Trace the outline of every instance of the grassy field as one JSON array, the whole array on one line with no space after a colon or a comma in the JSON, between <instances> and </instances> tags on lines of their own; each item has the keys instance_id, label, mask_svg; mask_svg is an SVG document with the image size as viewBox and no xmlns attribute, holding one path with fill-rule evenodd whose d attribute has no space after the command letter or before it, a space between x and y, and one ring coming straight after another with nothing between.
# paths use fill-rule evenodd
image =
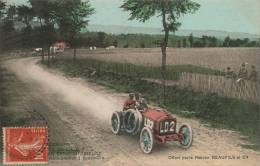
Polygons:
<instances>
[{"instance_id":1,"label":"grassy field","mask_svg":"<svg viewBox=\"0 0 260 166\"><path fill-rule=\"evenodd\" d=\"M55 62L50 63L49 67L60 70L69 76L85 78L86 79L121 92L137 92L141 93L150 101L158 105L166 108L173 113L189 117L196 117L216 127L232 129L240 132L244 135L248 136L248 138L254 145L248 145L249 148L260 149L260 139L259 135L260 129L260 106L251 102L238 99L232 99L218 96L216 93L195 92L190 89L182 89L175 86L170 86L166 87L166 98L164 103L162 85L149 82L143 80L133 74L128 75L108 70L107 66L114 67L118 70L120 69L119 65L120 63L109 62L90 59L82 59L74 61L68 58L58 58ZM145 66L141 66L143 71L148 71ZM47 65L47 61L42 64Z\"/></svg>"},{"instance_id":2,"label":"grassy field","mask_svg":"<svg viewBox=\"0 0 260 166\"><path fill-rule=\"evenodd\" d=\"M260 67L258 67L260 62L260 48L169 48L167 54L167 65L178 65L189 64L214 69L221 70L225 70L229 66L237 72L243 62L247 62L250 65L255 65L257 70L260 74ZM98 48L97 50L93 51L86 49L77 49L78 58L93 58L101 60L117 62L128 63L139 65L146 65L161 66L161 52L160 48L148 48L142 49L138 48L116 49L107 50ZM69 51L62 56L64 57L71 57L73 51Z\"/></svg>"}]
</instances>

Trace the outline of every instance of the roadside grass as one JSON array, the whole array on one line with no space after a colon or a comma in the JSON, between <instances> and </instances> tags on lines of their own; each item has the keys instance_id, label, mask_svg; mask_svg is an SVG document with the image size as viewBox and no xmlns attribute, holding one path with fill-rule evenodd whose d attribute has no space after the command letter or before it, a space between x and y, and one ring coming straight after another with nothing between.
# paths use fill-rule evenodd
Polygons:
<instances>
[{"instance_id":1,"label":"roadside grass","mask_svg":"<svg viewBox=\"0 0 260 166\"><path fill-rule=\"evenodd\" d=\"M11 75L8 74L6 70L2 67L0 65L0 135L2 135L3 134L2 127L7 126L22 126L26 124L27 119L23 117L27 117L26 116L23 112L18 111L14 112L8 112L7 107L10 106L10 105L13 100L12 96L8 93L8 89L6 87L6 79L10 79ZM4 148L3 147L3 139L0 139L0 149ZM2 152L1 150L0 154Z\"/></svg>"},{"instance_id":2,"label":"roadside grass","mask_svg":"<svg viewBox=\"0 0 260 166\"><path fill-rule=\"evenodd\" d=\"M74 62L70 60L59 59L49 65L50 68L57 69L63 72L68 76L84 78L88 80L121 92L137 92L142 93L143 96L150 101L160 106L165 108L172 113L181 115L189 118L196 117L204 122L209 123L212 127L230 129L237 131L246 136L248 141L250 141L251 145L242 145L242 146L253 149L260 150L260 105L243 100L221 97L213 93L210 94L201 92L195 92L189 89L181 89L176 86L166 86L166 98L163 103L163 89L162 85L149 82L142 80L134 75L111 72L100 66L101 62L97 62L97 64L89 66L96 61L78 60ZM101 68L94 68L94 66L98 66ZM42 64L47 65L44 61ZM96 72L93 74L94 69Z\"/></svg>"}]
</instances>

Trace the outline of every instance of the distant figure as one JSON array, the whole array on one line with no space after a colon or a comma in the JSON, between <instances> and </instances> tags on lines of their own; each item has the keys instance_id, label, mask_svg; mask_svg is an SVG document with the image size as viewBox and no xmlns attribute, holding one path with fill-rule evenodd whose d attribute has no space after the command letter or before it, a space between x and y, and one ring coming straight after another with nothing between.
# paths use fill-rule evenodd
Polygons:
<instances>
[{"instance_id":1,"label":"distant figure","mask_svg":"<svg viewBox=\"0 0 260 166\"><path fill-rule=\"evenodd\" d=\"M89 50L96 50L97 49L96 46L90 46Z\"/></svg>"},{"instance_id":2,"label":"distant figure","mask_svg":"<svg viewBox=\"0 0 260 166\"><path fill-rule=\"evenodd\" d=\"M241 66L241 67L238 74L238 81L247 79L248 77L248 72L246 68L246 64L244 62Z\"/></svg>"},{"instance_id":3,"label":"distant figure","mask_svg":"<svg viewBox=\"0 0 260 166\"><path fill-rule=\"evenodd\" d=\"M236 73L235 75L234 71L231 70L231 67L227 67L227 72L226 70L225 76L226 78L231 79L236 77Z\"/></svg>"},{"instance_id":4,"label":"distant figure","mask_svg":"<svg viewBox=\"0 0 260 166\"><path fill-rule=\"evenodd\" d=\"M257 80L257 76L258 74L254 65L252 65L251 68L251 72L249 76L249 80L256 82Z\"/></svg>"},{"instance_id":5,"label":"distant figure","mask_svg":"<svg viewBox=\"0 0 260 166\"><path fill-rule=\"evenodd\" d=\"M44 49L40 48L35 48L34 51L36 52L40 52Z\"/></svg>"},{"instance_id":6,"label":"distant figure","mask_svg":"<svg viewBox=\"0 0 260 166\"><path fill-rule=\"evenodd\" d=\"M246 85L246 79L248 79L248 72L246 68L246 63L243 63L241 66L241 67L238 74L238 79L236 80L237 86L238 84L237 88L239 89L237 89L239 93L239 97L241 97L244 93L245 95Z\"/></svg>"}]
</instances>

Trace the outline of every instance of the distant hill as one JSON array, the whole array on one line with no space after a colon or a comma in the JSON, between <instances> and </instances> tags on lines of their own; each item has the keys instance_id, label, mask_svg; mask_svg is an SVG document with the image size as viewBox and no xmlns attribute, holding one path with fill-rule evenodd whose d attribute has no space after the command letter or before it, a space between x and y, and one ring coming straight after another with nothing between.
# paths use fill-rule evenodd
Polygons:
<instances>
[{"instance_id":1,"label":"distant hill","mask_svg":"<svg viewBox=\"0 0 260 166\"><path fill-rule=\"evenodd\" d=\"M158 28L137 27L129 26L109 25L97 25L91 24L93 25L88 25L87 30L93 32L98 32L100 31L105 32L111 34L163 34L162 29ZM178 30L180 31L176 32L176 35L181 36L188 36L192 33L194 37L200 37L204 35L210 36L214 36L220 39L224 39L227 36L234 39L239 38L241 39L248 38L251 40L258 40L260 37L260 35L254 34L245 33L237 32L218 31L214 30Z\"/></svg>"}]
</instances>

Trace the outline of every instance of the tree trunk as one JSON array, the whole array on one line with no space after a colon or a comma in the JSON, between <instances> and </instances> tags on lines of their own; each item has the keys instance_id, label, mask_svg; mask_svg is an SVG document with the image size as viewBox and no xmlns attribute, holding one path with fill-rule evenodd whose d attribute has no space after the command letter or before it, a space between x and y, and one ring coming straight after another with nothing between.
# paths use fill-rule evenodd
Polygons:
<instances>
[{"instance_id":1,"label":"tree trunk","mask_svg":"<svg viewBox=\"0 0 260 166\"><path fill-rule=\"evenodd\" d=\"M40 26L41 28L40 29L42 34L43 32L43 27L41 18L39 19L40 21ZM41 50L42 56L42 61L44 61L44 50L42 46L42 52Z\"/></svg>"},{"instance_id":2,"label":"tree trunk","mask_svg":"<svg viewBox=\"0 0 260 166\"><path fill-rule=\"evenodd\" d=\"M50 64L50 49L48 47L48 58L47 56L48 67Z\"/></svg>"},{"instance_id":3,"label":"tree trunk","mask_svg":"<svg viewBox=\"0 0 260 166\"><path fill-rule=\"evenodd\" d=\"M73 59L75 62L76 58L76 47L74 47L74 52Z\"/></svg>"},{"instance_id":4,"label":"tree trunk","mask_svg":"<svg viewBox=\"0 0 260 166\"><path fill-rule=\"evenodd\" d=\"M162 21L163 25L165 34L164 35L164 39L161 45L162 57L162 62L161 71L163 87L163 101L165 105L166 101L165 103L166 95L166 71L167 49L169 34L169 30L167 25L166 18L165 10L163 8L162 13L162 18L163 16Z\"/></svg>"},{"instance_id":5,"label":"tree trunk","mask_svg":"<svg viewBox=\"0 0 260 166\"><path fill-rule=\"evenodd\" d=\"M41 52L42 60L43 62L44 60L44 52L43 47Z\"/></svg>"}]
</instances>

